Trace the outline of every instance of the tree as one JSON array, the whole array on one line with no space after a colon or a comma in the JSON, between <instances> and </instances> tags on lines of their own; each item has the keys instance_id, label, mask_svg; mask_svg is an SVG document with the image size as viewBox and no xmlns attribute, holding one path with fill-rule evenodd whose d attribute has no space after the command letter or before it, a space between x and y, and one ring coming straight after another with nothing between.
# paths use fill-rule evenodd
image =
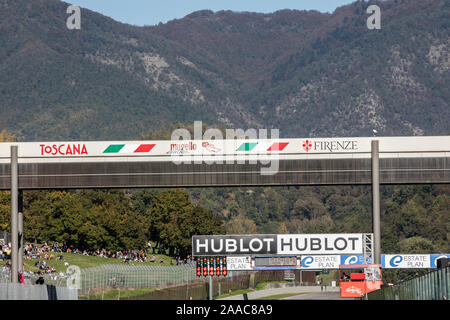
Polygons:
<instances>
[{"instance_id":1,"label":"tree","mask_svg":"<svg viewBox=\"0 0 450 320\"><path fill-rule=\"evenodd\" d=\"M212 212L201 207L193 205L189 198L189 194L184 190L170 189L161 192L156 195L151 206L147 212L149 219L149 229L150 239L157 242L157 247L159 244L163 248L169 249L169 255L174 255L176 251L179 255L186 255L190 252L192 236L196 234L209 234L219 232L223 233L225 230L222 222L219 218L214 216Z\"/></svg>"},{"instance_id":2,"label":"tree","mask_svg":"<svg viewBox=\"0 0 450 320\"><path fill-rule=\"evenodd\" d=\"M144 216L131 208L129 197L121 190L81 190L79 191L32 191L24 193L24 204L25 210L24 219L25 239L33 241L55 241L66 244L72 248L85 249L92 251L98 249L117 250L142 249L146 243L146 237L147 223Z\"/></svg>"},{"instance_id":3,"label":"tree","mask_svg":"<svg viewBox=\"0 0 450 320\"><path fill-rule=\"evenodd\" d=\"M180 228L180 224L182 217L189 214L189 211L193 210L193 206L189 199L188 194L184 191L170 189L161 192L155 196L154 200L151 206L148 210L149 222L149 231L150 239L156 242L156 248L160 245L164 248L169 248L170 253L173 253L182 236Z\"/></svg>"},{"instance_id":4,"label":"tree","mask_svg":"<svg viewBox=\"0 0 450 320\"><path fill-rule=\"evenodd\" d=\"M417 237L413 237L401 240L399 243L400 253L409 253L413 254L415 253L419 254L428 253L433 253L435 249L433 243L429 240L421 237L415 236Z\"/></svg>"},{"instance_id":5,"label":"tree","mask_svg":"<svg viewBox=\"0 0 450 320\"><path fill-rule=\"evenodd\" d=\"M4 129L0 132L0 142L13 142L17 141L17 136L13 134L9 133Z\"/></svg>"},{"instance_id":6,"label":"tree","mask_svg":"<svg viewBox=\"0 0 450 320\"><path fill-rule=\"evenodd\" d=\"M10 230L11 206L10 205L10 192L4 191L0 191L0 230Z\"/></svg>"},{"instance_id":7,"label":"tree","mask_svg":"<svg viewBox=\"0 0 450 320\"><path fill-rule=\"evenodd\" d=\"M184 220L181 225L181 229L183 237L182 238L178 245L178 251L181 256L185 256L192 251L192 236L197 235L225 234L226 231L222 219L214 214L212 211L199 206L195 206L190 216L186 216Z\"/></svg>"},{"instance_id":8,"label":"tree","mask_svg":"<svg viewBox=\"0 0 450 320\"><path fill-rule=\"evenodd\" d=\"M239 215L235 217L234 217L227 222L226 225L226 233L229 234L254 234L258 233L258 230L256 225L253 220L252 220L248 218L243 215Z\"/></svg>"}]
</instances>

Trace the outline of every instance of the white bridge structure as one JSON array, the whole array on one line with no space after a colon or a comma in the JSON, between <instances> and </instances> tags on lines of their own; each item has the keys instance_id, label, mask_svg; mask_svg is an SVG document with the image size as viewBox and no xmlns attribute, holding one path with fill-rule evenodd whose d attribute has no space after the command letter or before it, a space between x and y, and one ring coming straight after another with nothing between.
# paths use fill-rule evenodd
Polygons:
<instances>
[{"instance_id":1,"label":"white bridge structure","mask_svg":"<svg viewBox=\"0 0 450 320\"><path fill-rule=\"evenodd\" d=\"M391 184L450 183L450 136L420 136L416 137L329 138L243 140L112 141L94 142L38 142L0 143L0 189L11 189L11 146L17 146L18 176L19 189L120 188L145 187L199 187L224 186L372 184L372 141L378 141L380 184Z\"/></svg>"}]
</instances>

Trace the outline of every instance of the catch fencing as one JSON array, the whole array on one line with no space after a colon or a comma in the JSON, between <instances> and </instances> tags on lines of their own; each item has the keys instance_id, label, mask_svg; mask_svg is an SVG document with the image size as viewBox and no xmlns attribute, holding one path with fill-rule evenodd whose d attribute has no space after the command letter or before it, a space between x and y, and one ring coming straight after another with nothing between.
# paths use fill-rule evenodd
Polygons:
<instances>
[{"instance_id":1,"label":"catch fencing","mask_svg":"<svg viewBox=\"0 0 450 320\"><path fill-rule=\"evenodd\" d=\"M399 284L372 292L368 294L368 299L371 300L448 300L450 292L450 267L445 268L434 271L420 277L409 280Z\"/></svg>"},{"instance_id":2,"label":"catch fencing","mask_svg":"<svg viewBox=\"0 0 450 320\"><path fill-rule=\"evenodd\" d=\"M109 265L102 265L94 267L81 269L80 282L80 294L86 294L93 290L102 290L114 288L131 288L135 289L142 288L154 288L161 287L178 286L192 282L199 281L194 269L191 265L167 266L137 266L117 265L111 264Z\"/></svg>"},{"instance_id":3,"label":"catch fencing","mask_svg":"<svg viewBox=\"0 0 450 320\"><path fill-rule=\"evenodd\" d=\"M6 243L12 242L11 241L11 237L10 233L9 233L5 230L0 230L0 241L2 241Z\"/></svg>"},{"instance_id":4,"label":"catch fencing","mask_svg":"<svg viewBox=\"0 0 450 320\"><path fill-rule=\"evenodd\" d=\"M136 266L112 264L80 269L78 287L78 294L81 299L145 299L152 300L161 299L196 300L209 298L209 277L197 277L194 264L186 264L175 266L150 266L146 265ZM214 297L241 289L254 289L259 282L274 281L285 281L285 275L283 271L266 271L230 271L226 277L220 276L212 276L212 293ZM69 274L51 274L38 275L31 273L24 273L25 284L35 285L41 276L46 285L53 285L59 287L63 287L74 284ZM0 283L10 282L9 272L0 272ZM298 284L299 278L297 274L293 283ZM131 290L136 292L130 294Z\"/></svg>"},{"instance_id":5,"label":"catch fencing","mask_svg":"<svg viewBox=\"0 0 450 320\"><path fill-rule=\"evenodd\" d=\"M80 295L87 299L130 299L137 300L141 299L152 300L160 299L164 300L169 299L187 300L192 299L209 299L209 277L197 277L194 265L187 264L176 266L138 266L116 265L103 265L85 269L81 269ZM254 288L259 282L270 281L284 281L284 271L259 271L255 272L241 271L231 271L226 277L220 276L212 276L212 297L242 289ZM130 297L124 296L127 289L145 289L153 289L138 295L134 294Z\"/></svg>"}]
</instances>

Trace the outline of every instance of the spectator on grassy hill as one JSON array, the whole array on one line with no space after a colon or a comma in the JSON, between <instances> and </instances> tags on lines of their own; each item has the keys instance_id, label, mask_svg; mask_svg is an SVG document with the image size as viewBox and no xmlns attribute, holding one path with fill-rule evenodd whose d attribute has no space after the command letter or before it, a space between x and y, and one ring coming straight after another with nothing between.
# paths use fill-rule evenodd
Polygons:
<instances>
[{"instance_id":1,"label":"spectator on grassy hill","mask_svg":"<svg viewBox=\"0 0 450 320\"><path fill-rule=\"evenodd\" d=\"M147 262L147 256L144 252L143 250L141 253L141 258L142 262Z\"/></svg>"},{"instance_id":2,"label":"spectator on grassy hill","mask_svg":"<svg viewBox=\"0 0 450 320\"><path fill-rule=\"evenodd\" d=\"M24 247L24 257L29 260L37 258L44 261L49 261L56 258L63 260L64 258L61 253L65 253L80 254L87 256L94 256L117 259L120 259L127 263L131 261L142 262L144 263L148 261L152 262L156 262L156 256L154 255L150 258L147 257L147 250L151 245L146 249L133 249L126 251L121 251L113 252L104 248L100 249L100 248L93 251L89 251L86 249L71 248L65 244L61 246L55 242L50 243L44 242L41 244L36 244L26 243ZM3 243L0 243L0 259L4 261L5 260L10 259L10 247ZM169 261L173 266L175 263L179 266L182 262L186 263L190 263L190 256L186 259L183 260L179 255L173 261ZM161 264L165 262L162 258L158 260ZM58 256L54 253L60 252Z\"/></svg>"}]
</instances>

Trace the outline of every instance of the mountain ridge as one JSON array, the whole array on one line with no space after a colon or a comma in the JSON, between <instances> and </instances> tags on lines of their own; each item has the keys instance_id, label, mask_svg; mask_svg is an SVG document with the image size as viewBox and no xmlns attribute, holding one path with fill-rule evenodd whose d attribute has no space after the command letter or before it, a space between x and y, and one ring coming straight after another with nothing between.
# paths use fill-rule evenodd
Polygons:
<instances>
[{"instance_id":1,"label":"mountain ridge","mask_svg":"<svg viewBox=\"0 0 450 320\"><path fill-rule=\"evenodd\" d=\"M278 128L282 136L368 136L374 128L382 135L433 135L448 134L450 118L449 34L450 6L441 0L418 0L357 2L338 8L331 14L314 11L282 10L270 14L224 11L199 11L157 26L138 27L117 22L96 12L83 9L81 30L69 30L65 27L67 3L56 0L18 1L0 0L0 82L2 86L0 93L0 126L26 140L83 139L132 139L154 130L166 127L177 121L186 123L201 120L208 124L236 128ZM382 30L368 30L366 26L366 8L374 2L382 9Z\"/></svg>"}]
</instances>

